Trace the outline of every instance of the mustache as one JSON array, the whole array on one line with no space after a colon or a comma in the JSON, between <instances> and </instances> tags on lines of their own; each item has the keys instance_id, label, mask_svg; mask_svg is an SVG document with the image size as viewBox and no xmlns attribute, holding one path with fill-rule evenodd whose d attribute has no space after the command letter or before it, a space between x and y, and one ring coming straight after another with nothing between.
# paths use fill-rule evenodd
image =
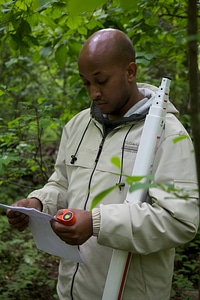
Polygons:
<instances>
[{"instance_id":1,"label":"mustache","mask_svg":"<svg viewBox=\"0 0 200 300\"><path fill-rule=\"evenodd\" d=\"M94 99L92 99L94 103L98 105L99 104L105 104L108 102L104 99L99 98L101 97L97 97Z\"/></svg>"}]
</instances>

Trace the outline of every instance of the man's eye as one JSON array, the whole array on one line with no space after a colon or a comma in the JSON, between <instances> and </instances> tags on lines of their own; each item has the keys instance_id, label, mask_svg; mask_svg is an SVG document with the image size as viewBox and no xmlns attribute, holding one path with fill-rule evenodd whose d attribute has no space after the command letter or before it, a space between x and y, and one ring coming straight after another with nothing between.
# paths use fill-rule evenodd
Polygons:
<instances>
[{"instance_id":1,"label":"man's eye","mask_svg":"<svg viewBox=\"0 0 200 300\"><path fill-rule=\"evenodd\" d=\"M106 83L107 80L102 80L98 81L98 84L102 85Z\"/></svg>"}]
</instances>

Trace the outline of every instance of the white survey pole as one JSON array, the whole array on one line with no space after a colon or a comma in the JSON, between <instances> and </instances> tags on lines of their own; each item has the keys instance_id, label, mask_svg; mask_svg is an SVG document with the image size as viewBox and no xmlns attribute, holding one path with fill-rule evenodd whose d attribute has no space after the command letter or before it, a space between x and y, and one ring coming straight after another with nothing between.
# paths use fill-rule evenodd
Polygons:
<instances>
[{"instance_id":1,"label":"white survey pole","mask_svg":"<svg viewBox=\"0 0 200 300\"><path fill-rule=\"evenodd\" d=\"M150 108L147 116L145 121L139 146L138 151L132 172L132 176L146 176L150 174L153 163L155 152L164 127L167 108L169 97L169 91L171 80L167 78L163 78L161 84L153 102ZM131 258L131 253L119 250L113 250L113 254L111 260L107 277L103 295L102 300L120 300L122 297L127 275L130 262ZM131 193L128 191L126 199L127 202L141 202L145 201L147 190L143 189L139 189ZM146 177L140 182L144 183L148 180Z\"/></svg>"}]
</instances>

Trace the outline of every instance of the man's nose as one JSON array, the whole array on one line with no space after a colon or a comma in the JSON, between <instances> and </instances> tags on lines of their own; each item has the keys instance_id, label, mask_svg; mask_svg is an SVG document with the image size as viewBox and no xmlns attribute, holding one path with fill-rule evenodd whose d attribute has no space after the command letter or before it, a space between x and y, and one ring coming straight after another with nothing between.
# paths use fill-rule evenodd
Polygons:
<instances>
[{"instance_id":1,"label":"man's nose","mask_svg":"<svg viewBox=\"0 0 200 300\"><path fill-rule=\"evenodd\" d=\"M101 97L101 93L100 89L96 86L92 85L94 86L91 85L89 91L89 95L92 100L95 100Z\"/></svg>"}]
</instances>

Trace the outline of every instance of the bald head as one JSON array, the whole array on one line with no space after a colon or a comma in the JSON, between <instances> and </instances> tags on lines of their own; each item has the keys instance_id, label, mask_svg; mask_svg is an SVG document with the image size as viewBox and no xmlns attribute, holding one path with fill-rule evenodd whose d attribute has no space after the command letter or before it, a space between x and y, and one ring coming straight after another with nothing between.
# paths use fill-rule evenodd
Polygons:
<instances>
[{"instance_id":1,"label":"bald head","mask_svg":"<svg viewBox=\"0 0 200 300\"><path fill-rule=\"evenodd\" d=\"M135 51L131 41L128 36L121 31L116 29L104 29L96 32L91 36L89 38L84 45L80 53L79 57L79 61L82 59L89 59L93 60L97 59L103 59L104 62L112 62L115 64L119 64L123 66L135 61Z\"/></svg>"},{"instance_id":2,"label":"bald head","mask_svg":"<svg viewBox=\"0 0 200 300\"><path fill-rule=\"evenodd\" d=\"M121 31L114 29L104 29L94 33L85 43L80 53L78 61L79 73L81 77L89 96L97 107L99 108L100 112L107 115L109 120L119 119L125 115L125 114L132 106L143 98L138 89L136 79L137 67L135 63L135 52L132 44L129 38Z\"/></svg>"}]
</instances>

